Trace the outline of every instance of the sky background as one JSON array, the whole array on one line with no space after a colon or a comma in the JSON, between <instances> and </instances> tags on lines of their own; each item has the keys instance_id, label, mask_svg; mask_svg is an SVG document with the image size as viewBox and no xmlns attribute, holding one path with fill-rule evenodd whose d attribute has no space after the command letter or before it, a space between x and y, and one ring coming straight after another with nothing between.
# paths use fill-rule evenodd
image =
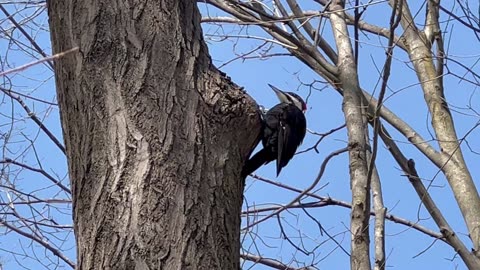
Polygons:
<instances>
[{"instance_id":1,"label":"sky background","mask_svg":"<svg viewBox=\"0 0 480 270\"><path fill-rule=\"evenodd\" d=\"M260 104L268 108L277 104L276 97L267 84L272 84L281 89L296 92L308 101L307 121L309 130L323 134L344 124L341 96L301 62L290 56L243 59L239 56L254 49L265 41L251 37L268 37L262 30L253 26L203 24L204 34L214 64L230 76L235 83L242 86ZM349 257L341 248L349 252L350 246L349 223L350 211L337 205L307 210L319 223L309 217L300 209L284 211L280 219L284 231L293 244L311 252L304 255L281 236L279 221L275 218L262 223L243 237L243 251L278 260L296 267L313 263L321 269L349 269ZM451 20L442 12L441 19L449 58L448 64L452 75L445 76L445 94L452 111L459 139L468 134L462 146L466 161L477 184L480 174L477 154L480 150L479 133L474 127L479 121L479 94L476 86L466 80L477 81L466 70L451 60L456 60L478 73L477 62L480 56L479 41L472 31ZM32 122L18 104L4 95L0 101L0 146L2 150L2 159L9 158L44 169L67 186L68 182L65 156ZM388 269L467 269L449 246L408 227L386 220L386 252ZM385 102L386 106L405 121L428 141L434 139L431 121L418 81L406 54L396 48ZM418 223L434 231L439 232L410 184L381 142L376 162L382 183L384 203L389 213ZM447 182L443 175L405 138L386 124L389 131L407 157L414 159L419 173L436 203L458 235L470 248L467 230ZM346 129L341 129L323 140L318 147L318 153L312 150L295 156L279 177L275 177L275 167L273 163L259 169L256 174L301 189L308 187L314 180L324 159L333 151L346 147ZM0 262L4 269L52 269L57 262L45 262L46 266L39 265L34 258L55 258L47 252L14 233L0 236ZM45 63L1 78L0 86L50 102L56 103L53 72ZM9 165L0 164L1 174L0 198L2 203L8 202L14 194L5 187L9 182L27 193L44 198L69 198L68 194L61 192L41 175ZM380 73L384 63L386 39L360 33L359 77L362 88L377 97L380 87ZM13 27L0 12L0 50L2 70L7 70L30 62L39 57L32 49L23 50L29 42L17 31L8 31ZM332 158L315 192L319 195L349 202L351 198L347 153ZM247 206L259 208L289 203L297 194L248 177L246 187L244 210ZM3 4L19 22L35 14L34 25L27 30L47 53L51 53L47 14L42 4L25 8L21 5ZM26 103L52 132L62 141L58 107L31 99L24 99ZM388 26L390 11L385 1L373 1L364 14L364 20L384 27ZM59 224L71 225L71 205L64 203L49 206L40 204L37 208L45 217L54 217ZM48 240L61 246L69 258L75 259L74 237L71 230L58 230ZM423 22L425 13L422 1L409 1L410 7L419 22ZM203 16L227 16L214 8L199 4ZM305 150L315 144L319 137L309 132L299 150ZM321 34L329 41L333 40L330 26L325 19ZM22 253L22 249L36 251L33 259L20 255L12 257L9 252ZM305 10L318 10L319 6L312 1L300 1ZM245 261L244 269L272 269ZM274 45L268 54L287 52L278 45ZM15 209L24 216L32 215L27 208L19 206ZM9 36L24 42L15 44ZM69 269L61 261L59 269ZM301 202L314 202L311 197ZM320 233L319 224L327 233ZM0 233L9 232L4 228L0 228ZM249 56L260 56L257 51ZM430 144L438 150L435 141ZM469 2L477 7L479 2ZM319 24L315 18L311 24ZM446 7L452 4L445 2Z\"/></svg>"}]
</instances>

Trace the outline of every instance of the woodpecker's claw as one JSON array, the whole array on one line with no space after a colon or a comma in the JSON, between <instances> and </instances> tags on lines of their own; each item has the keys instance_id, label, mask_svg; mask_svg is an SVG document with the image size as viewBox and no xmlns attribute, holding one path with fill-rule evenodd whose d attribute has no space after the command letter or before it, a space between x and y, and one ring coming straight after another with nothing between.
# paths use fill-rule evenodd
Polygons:
<instances>
[{"instance_id":1,"label":"woodpecker's claw","mask_svg":"<svg viewBox=\"0 0 480 270\"><path fill-rule=\"evenodd\" d=\"M261 114L266 114L268 112L268 108L267 110L263 105L258 105L258 109L263 113Z\"/></svg>"},{"instance_id":2,"label":"woodpecker's claw","mask_svg":"<svg viewBox=\"0 0 480 270\"><path fill-rule=\"evenodd\" d=\"M263 123L265 120L265 116L268 111L263 105L258 105L258 109L260 113L260 116Z\"/></svg>"}]
</instances>

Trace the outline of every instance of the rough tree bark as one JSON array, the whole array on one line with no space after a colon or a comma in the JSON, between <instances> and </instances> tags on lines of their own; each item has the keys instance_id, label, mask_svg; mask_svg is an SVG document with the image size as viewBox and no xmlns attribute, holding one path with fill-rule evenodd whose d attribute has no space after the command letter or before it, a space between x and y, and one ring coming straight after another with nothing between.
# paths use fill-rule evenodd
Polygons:
<instances>
[{"instance_id":1,"label":"rough tree bark","mask_svg":"<svg viewBox=\"0 0 480 270\"><path fill-rule=\"evenodd\" d=\"M259 123L254 102L212 66L200 27L200 16L194 1L160 0L153 1L141 0L121 1L101 0L63 1L48 1L53 52L57 53L79 46L79 52L57 60L55 64L57 89L72 186L74 206L74 219L78 256L78 269L239 269L239 244L240 211L244 184L240 174L243 163L256 139Z\"/></svg>"}]
</instances>

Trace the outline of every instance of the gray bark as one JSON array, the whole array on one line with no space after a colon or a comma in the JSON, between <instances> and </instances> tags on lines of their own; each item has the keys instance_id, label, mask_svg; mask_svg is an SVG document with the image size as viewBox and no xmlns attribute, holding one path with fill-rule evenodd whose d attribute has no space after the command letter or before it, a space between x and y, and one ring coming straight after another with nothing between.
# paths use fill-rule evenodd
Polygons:
<instances>
[{"instance_id":1,"label":"gray bark","mask_svg":"<svg viewBox=\"0 0 480 270\"><path fill-rule=\"evenodd\" d=\"M122 1L99 0L63 1L48 1L53 52L58 53L78 46L80 51L55 61L57 89L74 202L74 219L78 256L77 269L239 269L239 244L240 213L244 183L240 176L242 166L256 140L259 129L259 122L254 103L248 96L213 67L200 29L200 17L194 1L159 0L155 1L140 0Z\"/></svg>"},{"instance_id":2,"label":"gray bark","mask_svg":"<svg viewBox=\"0 0 480 270\"><path fill-rule=\"evenodd\" d=\"M362 100L362 94L358 79L357 68L354 61L353 50L349 37L344 11L345 3L339 0L336 0L331 3L330 9L332 13L330 17L331 22L338 53L338 62L337 64L341 86L343 90L343 99L342 108L344 113L348 134L349 158L349 166L352 195L352 205L350 231L351 233L351 269L358 270L364 270L371 269L369 250L370 239L369 234L370 190L370 183L368 178L367 147L367 143L366 139L367 129L364 119L366 105Z\"/></svg>"},{"instance_id":3,"label":"gray bark","mask_svg":"<svg viewBox=\"0 0 480 270\"><path fill-rule=\"evenodd\" d=\"M442 75L438 76L435 67L428 43L430 42L425 42L425 37L423 33L419 31L413 22L413 18L406 1L404 1L402 11L402 17L401 24L405 31L404 36L404 41L411 61L416 72L424 93L424 97L432 119L431 122L433 128L441 151L447 157L440 167L444 173L453 192L464 219L469 231L469 235L472 241L475 254L480 258L480 196L468 167L464 159L460 144L461 140L458 139L453 119L449 107L445 99L442 79ZM390 5L395 4L390 0ZM437 15L428 15L434 17Z\"/></svg>"}]
</instances>

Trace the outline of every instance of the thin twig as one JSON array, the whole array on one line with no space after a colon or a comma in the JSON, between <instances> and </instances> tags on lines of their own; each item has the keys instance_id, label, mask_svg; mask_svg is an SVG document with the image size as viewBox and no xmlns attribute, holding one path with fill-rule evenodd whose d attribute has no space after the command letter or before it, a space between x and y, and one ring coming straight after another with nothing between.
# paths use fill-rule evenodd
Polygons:
<instances>
[{"instance_id":1,"label":"thin twig","mask_svg":"<svg viewBox=\"0 0 480 270\"><path fill-rule=\"evenodd\" d=\"M49 243L43 239L40 238L36 236L25 232L7 222L2 218L0 216L0 224L17 233L27 238L32 240L37 243L41 245L50 251L56 256L62 260L74 269L75 269L76 264L67 257L57 248L53 246Z\"/></svg>"},{"instance_id":2,"label":"thin twig","mask_svg":"<svg viewBox=\"0 0 480 270\"><path fill-rule=\"evenodd\" d=\"M323 176L324 172L329 161L334 157L340 154L348 151L348 148L342 148L331 153L327 156L321 165L320 171L319 171L318 175L312 184L298 195L289 203L263 218L256 221L251 224L249 224L242 230L247 230L260 223L264 221L269 219L274 216L277 215L298 201L305 195L315 188L315 187Z\"/></svg>"},{"instance_id":3,"label":"thin twig","mask_svg":"<svg viewBox=\"0 0 480 270\"><path fill-rule=\"evenodd\" d=\"M26 164L18 162L9 158L7 158L3 160L0 160L0 164L13 164L29 170L32 171L40 173L64 191L69 194L71 194L71 192L69 188L65 186L59 181L49 174L44 170L32 167Z\"/></svg>"},{"instance_id":4,"label":"thin twig","mask_svg":"<svg viewBox=\"0 0 480 270\"><path fill-rule=\"evenodd\" d=\"M0 9L12 23L29 41L32 45L37 51L40 54L45 58L49 57L47 55L38 44L24 29L15 19L12 15L10 15L8 11L4 8L2 4L0 4ZM51 61L47 61L47 63L53 70L54 66Z\"/></svg>"},{"instance_id":5,"label":"thin twig","mask_svg":"<svg viewBox=\"0 0 480 270\"><path fill-rule=\"evenodd\" d=\"M8 70L3 72L0 72L0 76L4 76L13 73L17 72L22 71L38 64L48 61L60 58L71 53L78 51L79 47L76 47L69 50L47 57L26 64L13 69Z\"/></svg>"},{"instance_id":6,"label":"thin twig","mask_svg":"<svg viewBox=\"0 0 480 270\"><path fill-rule=\"evenodd\" d=\"M64 146L42 122L30 109L20 97L12 94L11 92L2 91L11 98L17 101L20 105L26 112L27 114L39 127L53 142L65 155L66 151Z\"/></svg>"}]
</instances>

